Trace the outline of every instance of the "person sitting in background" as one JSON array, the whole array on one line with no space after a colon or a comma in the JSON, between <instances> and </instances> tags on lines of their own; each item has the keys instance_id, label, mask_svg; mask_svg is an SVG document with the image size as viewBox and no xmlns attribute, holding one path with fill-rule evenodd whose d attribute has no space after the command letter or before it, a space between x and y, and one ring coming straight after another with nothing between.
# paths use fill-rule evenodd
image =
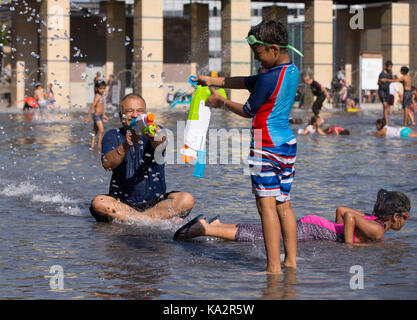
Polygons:
<instances>
[{"instance_id":1,"label":"person sitting in background","mask_svg":"<svg viewBox=\"0 0 417 320\"><path fill-rule=\"evenodd\" d=\"M354 112L362 110L359 104L359 99L357 98L348 98L346 102L346 111L350 112Z\"/></svg>"},{"instance_id":2,"label":"person sitting in background","mask_svg":"<svg viewBox=\"0 0 417 320\"><path fill-rule=\"evenodd\" d=\"M318 116L312 116L309 121L309 122L308 126L304 129L301 129L301 127L298 131L298 134L305 135L313 134L317 132L318 133L322 135L324 135L326 134L320 127L324 122L322 118Z\"/></svg>"}]
</instances>

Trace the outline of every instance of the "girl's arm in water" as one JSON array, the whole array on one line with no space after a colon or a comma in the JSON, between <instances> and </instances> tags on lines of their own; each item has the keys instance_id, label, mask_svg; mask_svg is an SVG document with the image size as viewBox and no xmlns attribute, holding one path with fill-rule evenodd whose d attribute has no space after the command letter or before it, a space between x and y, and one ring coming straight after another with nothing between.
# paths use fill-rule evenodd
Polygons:
<instances>
[{"instance_id":1,"label":"girl's arm in water","mask_svg":"<svg viewBox=\"0 0 417 320\"><path fill-rule=\"evenodd\" d=\"M354 233L356 228L356 234L360 234L361 238L365 238L366 241L373 241L382 239L383 235L384 235L384 231L379 224L373 221L364 219L356 214L351 212L346 212L344 216L344 235L346 243L354 243Z\"/></svg>"},{"instance_id":2,"label":"girl's arm in water","mask_svg":"<svg viewBox=\"0 0 417 320\"><path fill-rule=\"evenodd\" d=\"M337 207L336 212L335 223L341 224L344 223L344 215L349 212L350 213L355 214L359 216L363 216L366 214L364 213L351 208L345 207Z\"/></svg>"},{"instance_id":3,"label":"girl's arm in water","mask_svg":"<svg viewBox=\"0 0 417 320\"><path fill-rule=\"evenodd\" d=\"M321 135L327 135L321 128L317 126L316 129L317 132Z\"/></svg>"},{"instance_id":4,"label":"girl's arm in water","mask_svg":"<svg viewBox=\"0 0 417 320\"><path fill-rule=\"evenodd\" d=\"M378 131L374 134L372 135L379 137L385 137L386 133L386 128L384 128Z\"/></svg>"}]
</instances>

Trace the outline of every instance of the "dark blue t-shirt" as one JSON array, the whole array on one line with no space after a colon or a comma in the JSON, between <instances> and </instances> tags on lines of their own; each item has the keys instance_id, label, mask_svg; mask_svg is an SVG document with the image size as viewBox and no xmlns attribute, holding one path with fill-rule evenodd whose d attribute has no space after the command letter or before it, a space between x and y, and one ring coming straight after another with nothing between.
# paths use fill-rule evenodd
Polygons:
<instances>
[{"instance_id":1,"label":"dark blue t-shirt","mask_svg":"<svg viewBox=\"0 0 417 320\"><path fill-rule=\"evenodd\" d=\"M134 206L144 205L149 201L156 198L161 197L166 193L166 186L164 168L164 164L159 164L155 159L155 152L148 138L142 134L141 141L129 150L121 164L113 170L108 194L122 201ZM115 149L121 144L126 141L126 128L108 130L103 137L102 144L102 159L109 152ZM166 152L163 149L162 155Z\"/></svg>"}]
</instances>

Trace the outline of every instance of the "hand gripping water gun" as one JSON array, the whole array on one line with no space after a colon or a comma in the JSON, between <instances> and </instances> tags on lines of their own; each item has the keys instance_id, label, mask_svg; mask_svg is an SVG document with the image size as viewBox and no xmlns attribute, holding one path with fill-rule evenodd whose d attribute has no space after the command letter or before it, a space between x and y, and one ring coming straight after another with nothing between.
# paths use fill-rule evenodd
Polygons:
<instances>
[{"instance_id":1,"label":"hand gripping water gun","mask_svg":"<svg viewBox=\"0 0 417 320\"><path fill-rule=\"evenodd\" d=\"M156 126L154 123L155 118L155 114L153 113L146 113L148 114L143 114L136 118L132 119L129 123L129 127L133 129L137 135L145 134L147 132L151 134L155 134Z\"/></svg>"},{"instance_id":2,"label":"hand gripping water gun","mask_svg":"<svg viewBox=\"0 0 417 320\"><path fill-rule=\"evenodd\" d=\"M184 145L181 149L181 153L183 154L182 160L188 164L192 158L197 160L194 169L193 176L200 177L204 176L206 153L205 147L206 143L206 137L209 125L211 114L210 108L205 105L206 100L211 94L210 87L206 86L197 85L197 82L192 80L196 76L190 76L188 82L195 87L195 91L192 97L185 129L184 134ZM216 90L225 98L227 98L224 88Z\"/></svg>"}]
</instances>

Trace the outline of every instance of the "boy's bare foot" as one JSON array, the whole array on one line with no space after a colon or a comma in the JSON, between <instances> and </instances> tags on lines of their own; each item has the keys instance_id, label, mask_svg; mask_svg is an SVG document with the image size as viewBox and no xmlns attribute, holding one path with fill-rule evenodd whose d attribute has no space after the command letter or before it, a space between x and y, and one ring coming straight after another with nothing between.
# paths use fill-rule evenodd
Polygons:
<instances>
[{"instance_id":1,"label":"boy's bare foot","mask_svg":"<svg viewBox=\"0 0 417 320\"><path fill-rule=\"evenodd\" d=\"M290 269L294 269L294 271L297 267L296 268L296 263L288 263L284 261L284 267Z\"/></svg>"},{"instance_id":2,"label":"boy's bare foot","mask_svg":"<svg viewBox=\"0 0 417 320\"><path fill-rule=\"evenodd\" d=\"M281 274L282 272L282 271L281 267L277 268L266 268L268 269L264 272L267 274Z\"/></svg>"}]
</instances>

